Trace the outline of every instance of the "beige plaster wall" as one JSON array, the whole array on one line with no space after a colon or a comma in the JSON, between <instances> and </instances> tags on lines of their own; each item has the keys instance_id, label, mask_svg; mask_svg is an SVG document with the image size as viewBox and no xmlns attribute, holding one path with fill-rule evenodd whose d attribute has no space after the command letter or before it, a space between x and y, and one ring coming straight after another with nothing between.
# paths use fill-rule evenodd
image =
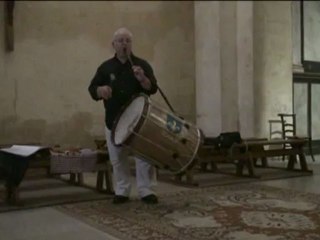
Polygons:
<instances>
[{"instance_id":1,"label":"beige plaster wall","mask_svg":"<svg viewBox=\"0 0 320 240\"><path fill-rule=\"evenodd\" d=\"M256 136L268 137L268 120L278 118L276 113L283 112L292 113L292 38L291 1L272 2L266 1L254 3L254 89L255 107L255 130Z\"/></svg>"},{"instance_id":2,"label":"beige plaster wall","mask_svg":"<svg viewBox=\"0 0 320 240\"><path fill-rule=\"evenodd\" d=\"M5 135L5 130L4 123L9 123L14 120L14 117L16 109L16 98L13 97L16 91L16 80L8 77L9 73L8 72L8 65L12 60L12 54L5 51L5 37L4 14L4 2L0 2L0 36L1 34L0 41L0 124L0 138Z\"/></svg>"},{"instance_id":3,"label":"beige plaster wall","mask_svg":"<svg viewBox=\"0 0 320 240\"><path fill-rule=\"evenodd\" d=\"M92 101L86 88L100 63L113 55L110 40L114 31L119 27L126 26L134 33L134 53L148 60L153 66L160 85L177 112L186 118L195 121L194 84L194 11L193 2L145 2L103 1L91 2L17 1L14 12L15 50L10 53L4 53L3 46L1 38L0 63L0 74L1 80L0 87L0 143L23 142L36 142L80 146L92 146L94 136L103 136L104 119L102 102ZM157 94L153 99L164 105L162 98ZM3 18L3 2L1 2L0 17Z\"/></svg>"},{"instance_id":4,"label":"beige plaster wall","mask_svg":"<svg viewBox=\"0 0 320 240\"><path fill-rule=\"evenodd\" d=\"M196 119L195 83L195 62L199 57L195 58L195 40L194 2L163 2L159 1L149 2L50 2L17 1L14 14L15 40L15 51L8 54L4 50L3 37L0 41L0 99L0 143L23 142L36 142L80 146L92 146L94 137L98 136L103 137L104 119L102 102L96 102L91 99L87 91L87 87L99 64L107 58L113 55L110 39L115 29L122 26L128 26L134 33L134 52L150 61L153 66L160 85L177 112L194 123ZM238 11L249 11L234 2L219 5L219 23L224 29L215 29L214 33L220 32L221 43L219 53L219 66L211 66L220 73L221 93L219 104L222 108L218 127L222 130L236 130L247 117L241 117L239 113L246 111L250 114L254 112L254 136L268 136L268 120L276 117L277 112L292 112L292 67L291 2L253 2L253 67L251 66L250 47L246 38L251 36L250 29L242 37L244 22L248 21L250 27L250 18L246 19L245 14ZM253 83L244 80L243 71L253 68ZM246 90L242 84L253 84L254 95L247 99L250 89ZM202 109L208 109L216 104L209 97L208 102L202 99L201 104L209 104ZM166 106L159 93L152 99ZM249 56L246 61L236 54L241 54L243 49ZM1 3L0 16L3 19L3 3ZM197 42L210 41L205 36ZM3 22L0 20L0 28L3 33ZM251 132L249 124L244 129ZM199 31L200 21L196 21ZM206 17L204 24L209 24ZM231 22L223 24L222 20ZM201 51L201 57L206 58ZM237 66L233 64L236 60Z\"/></svg>"},{"instance_id":5,"label":"beige plaster wall","mask_svg":"<svg viewBox=\"0 0 320 240\"><path fill-rule=\"evenodd\" d=\"M0 89L2 89L4 85L5 80L4 77L4 59L5 61L4 54L5 47L4 42L4 20L3 22L4 16L4 5L2 4L0 4L0 37L1 35L0 40L0 84L1 88ZM3 98L1 96L3 94L0 94L1 100L0 103L2 107L3 102Z\"/></svg>"}]
</instances>

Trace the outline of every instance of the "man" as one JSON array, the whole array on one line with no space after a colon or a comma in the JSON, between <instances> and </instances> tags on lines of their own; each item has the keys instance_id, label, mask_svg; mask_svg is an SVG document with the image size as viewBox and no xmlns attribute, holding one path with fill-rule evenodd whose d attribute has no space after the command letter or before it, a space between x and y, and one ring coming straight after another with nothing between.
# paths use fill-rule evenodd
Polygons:
<instances>
[{"instance_id":1,"label":"man","mask_svg":"<svg viewBox=\"0 0 320 240\"><path fill-rule=\"evenodd\" d=\"M155 94L157 90L156 80L152 68L148 62L132 54L132 34L127 28L120 28L114 34L112 44L115 51L114 57L102 63L98 68L95 75L90 84L88 89L91 96L95 101L103 100L105 111L105 120L106 126L105 131L108 150L111 163L113 167L115 191L115 195L113 203L118 204L128 202L131 188L130 177L130 170L128 158L128 150L124 148L115 146L111 139L111 131L115 119L119 113L120 109L135 95L139 93L144 93L148 95ZM146 161L135 157L136 167L137 191L143 202L153 204L158 202L157 196L151 191L151 184L150 173L151 165Z\"/></svg>"}]
</instances>

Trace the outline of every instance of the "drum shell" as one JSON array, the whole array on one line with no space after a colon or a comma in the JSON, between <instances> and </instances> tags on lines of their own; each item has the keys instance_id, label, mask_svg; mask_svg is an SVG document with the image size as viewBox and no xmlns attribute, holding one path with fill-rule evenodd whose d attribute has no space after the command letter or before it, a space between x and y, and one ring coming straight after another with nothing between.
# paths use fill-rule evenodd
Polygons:
<instances>
[{"instance_id":1,"label":"drum shell","mask_svg":"<svg viewBox=\"0 0 320 240\"><path fill-rule=\"evenodd\" d=\"M197 160L197 154L202 136L200 130L193 125L178 117L173 113L168 111L152 102L150 98L145 97L145 104L142 115L137 125L130 136L123 144L131 149L135 154L140 156L147 161L159 168L163 169L167 169L176 174L180 174L193 167ZM170 123L175 125L176 128L170 127Z\"/></svg>"}]
</instances>

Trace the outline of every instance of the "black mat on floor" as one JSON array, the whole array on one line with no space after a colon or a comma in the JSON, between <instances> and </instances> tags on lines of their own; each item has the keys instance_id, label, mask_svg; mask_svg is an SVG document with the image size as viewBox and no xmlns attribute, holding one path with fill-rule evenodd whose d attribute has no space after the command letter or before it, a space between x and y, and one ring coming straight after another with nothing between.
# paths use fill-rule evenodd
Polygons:
<instances>
[{"instance_id":1,"label":"black mat on floor","mask_svg":"<svg viewBox=\"0 0 320 240\"><path fill-rule=\"evenodd\" d=\"M161 181L181 186L190 187L207 187L225 185L241 183L250 182L255 182L271 180L288 178L309 176L312 175L312 172L295 171L289 170L291 171L286 170L285 166L286 162L280 162L280 161L266 168L255 167L255 173L259 176L258 178L250 177L240 177L235 175L235 165L231 164L218 164L218 170L214 172L206 171L208 172L203 172L198 169L194 170L193 180L192 184L186 182L186 176L182 176L182 181L176 181L173 174L167 171L159 170L158 180Z\"/></svg>"},{"instance_id":2,"label":"black mat on floor","mask_svg":"<svg viewBox=\"0 0 320 240\"><path fill-rule=\"evenodd\" d=\"M22 182L19 188L19 195L21 200L21 204L17 205L9 205L5 203L5 188L3 183L0 183L0 212L4 212L8 211L25 209L43 207L71 203L86 201L106 199L113 198L110 194L105 193L96 191L93 187L81 186L69 183L68 181L60 179L59 177L50 177L50 178L43 174L40 174L36 176L26 176Z\"/></svg>"}]
</instances>

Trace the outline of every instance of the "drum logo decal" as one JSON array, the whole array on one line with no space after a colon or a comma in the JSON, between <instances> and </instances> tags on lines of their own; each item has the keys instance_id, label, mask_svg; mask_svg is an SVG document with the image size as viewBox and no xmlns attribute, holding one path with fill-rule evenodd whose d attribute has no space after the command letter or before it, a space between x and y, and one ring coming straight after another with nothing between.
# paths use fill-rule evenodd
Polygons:
<instances>
[{"instance_id":1,"label":"drum logo decal","mask_svg":"<svg viewBox=\"0 0 320 240\"><path fill-rule=\"evenodd\" d=\"M176 134L181 132L182 130L183 123L172 116L168 114L167 115L167 123L166 125L169 131L170 130L172 132Z\"/></svg>"}]
</instances>

